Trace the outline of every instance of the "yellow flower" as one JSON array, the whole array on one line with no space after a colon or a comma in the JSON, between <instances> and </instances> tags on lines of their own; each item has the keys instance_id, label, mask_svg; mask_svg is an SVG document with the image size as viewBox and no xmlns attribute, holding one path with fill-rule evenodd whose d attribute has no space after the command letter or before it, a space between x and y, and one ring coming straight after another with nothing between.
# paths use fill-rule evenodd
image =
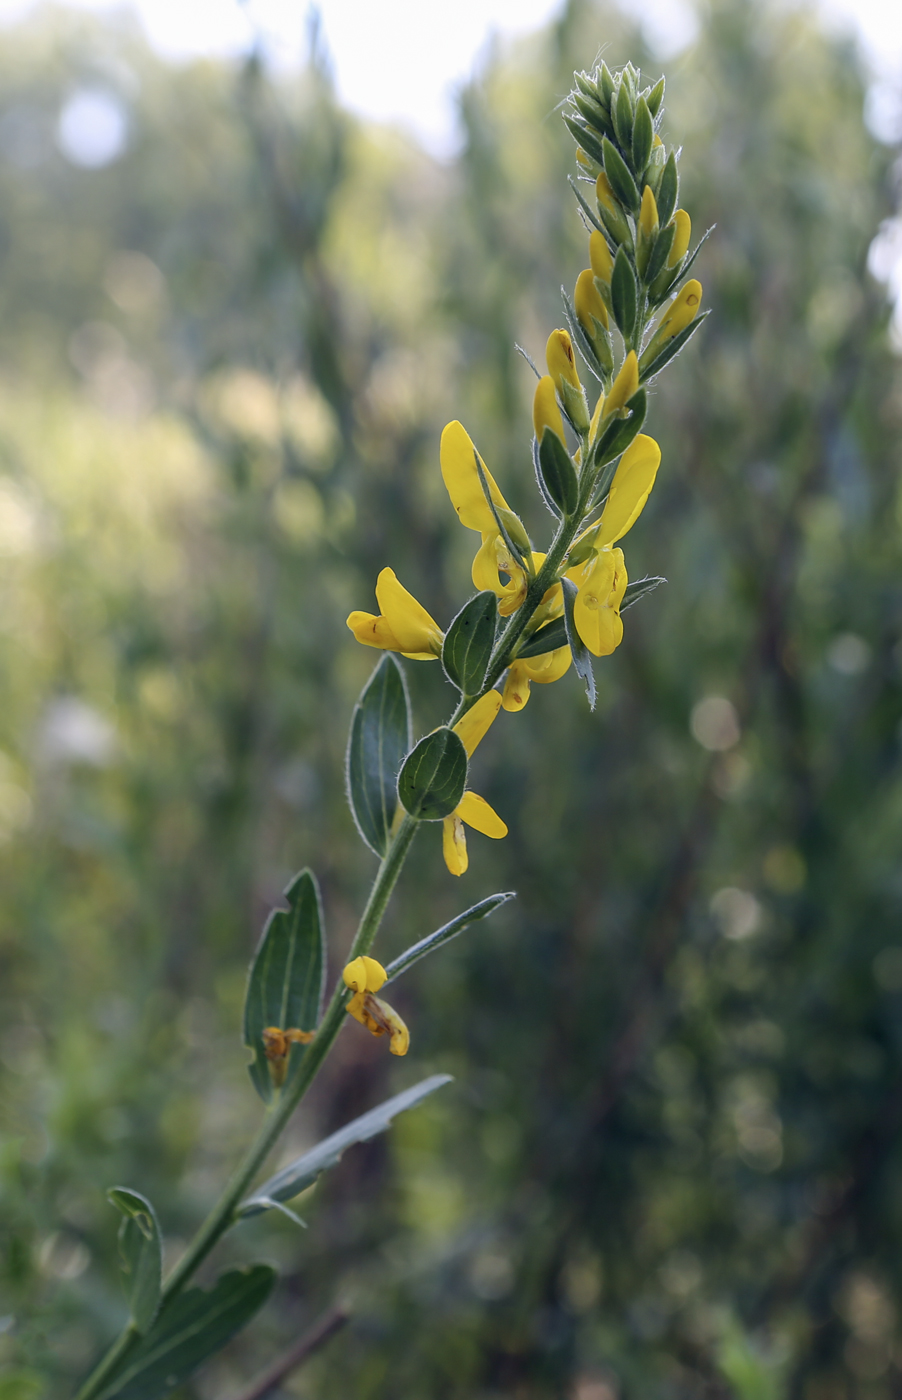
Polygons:
<instances>
[{"instance_id":1,"label":"yellow flower","mask_svg":"<svg viewBox=\"0 0 902 1400\"><path fill-rule=\"evenodd\" d=\"M565 646L536 657L513 661L508 671L502 695L502 703L505 711L516 712L524 708L529 698L531 682L548 684L558 680L566 673L572 662L570 647Z\"/></svg>"},{"instance_id":2,"label":"yellow flower","mask_svg":"<svg viewBox=\"0 0 902 1400\"><path fill-rule=\"evenodd\" d=\"M360 611L352 612L347 619L347 625L361 644L383 649L397 651L412 659L432 660L440 655L444 635L430 615L400 583L391 568L385 568L379 574L375 592L381 611L380 616Z\"/></svg>"},{"instance_id":3,"label":"yellow flower","mask_svg":"<svg viewBox=\"0 0 902 1400\"><path fill-rule=\"evenodd\" d=\"M346 1007L347 1012L375 1036L390 1035L390 1053L400 1056L406 1055L409 1045L409 1031L403 1020L391 1006L374 994L385 984L387 974L381 964L366 955L355 959L345 967L342 974L344 982L354 993Z\"/></svg>"},{"instance_id":4,"label":"yellow flower","mask_svg":"<svg viewBox=\"0 0 902 1400\"><path fill-rule=\"evenodd\" d=\"M582 575L574 605L574 621L581 640L594 655L599 657L611 654L622 641L623 626L619 611L628 579L622 550L606 547L580 569Z\"/></svg>"},{"instance_id":5,"label":"yellow flower","mask_svg":"<svg viewBox=\"0 0 902 1400\"><path fill-rule=\"evenodd\" d=\"M593 551L583 562L568 570L567 576L577 587L577 597L574 603L574 621L581 640L597 656L608 655L621 643L623 631L619 610L628 580L622 550L610 548L629 531L643 509L654 483L661 458L659 445L647 435L639 434L623 455L613 479L606 504L598 526L584 534L578 543L593 545Z\"/></svg>"},{"instance_id":6,"label":"yellow flower","mask_svg":"<svg viewBox=\"0 0 902 1400\"><path fill-rule=\"evenodd\" d=\"M270 1077L275 1087L280 1088L284 1082L288 1066L288 1059L293 1043L308 1044L315 1038L316 1031L305 1031L295 1028L282 1029L278 1027L269 1027L261 1031L265 1057L269 1063Z\"/></svg>"},{"instance_id":7,"label":"yellow flower","mask_svg":"<svg viewBox=\"0 0 902 1400\"><path fill-rule=\"evenodd\" d=\"M447 867L451 873L459 876L467 871L468 858L464 823L494 839L500 839L507 835L508 828L485 800L473 792L466 791L454 812L443 820L443 853ZM492 689L479 699L454 727L470 758L495 719L503 701L500 693Z\"/></svg>"}]
</instances>

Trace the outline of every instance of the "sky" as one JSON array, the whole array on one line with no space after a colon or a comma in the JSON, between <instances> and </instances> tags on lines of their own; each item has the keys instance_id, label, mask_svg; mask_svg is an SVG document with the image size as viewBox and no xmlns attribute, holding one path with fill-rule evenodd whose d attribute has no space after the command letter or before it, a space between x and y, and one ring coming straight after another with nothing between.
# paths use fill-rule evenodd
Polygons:
<instances>
[{"instance_id":1,"label":"sky","mask_svg":"<svg viewBox=\"0 0 902 1400\"><path fill-rule=\"evenodd\" d=\"M347 106L369 117L404 122L436 155L450 154L455 146L454 91L469 75L493 34L512 35L540 27L558 10L561 0L318 0L322 32L334 69L339 95ZM309 0L127 0L139 14L152 44L169 57L240 53L262 37L274 58L288 66L303 53L310 12ZM900 121L897 94L902 87L902 3L898 0L814 0L833 23L857 29L878 78L871 101L873 125L891 130ZM693 37L692 10L685 0L620 0L643 18L647 35L663 60L673 55ZM0 23L16 19L35 7L36 0L0 0ZM80 7L101 11L121 7L124 0L68 0Z\"/></svg>"}]
</instances>

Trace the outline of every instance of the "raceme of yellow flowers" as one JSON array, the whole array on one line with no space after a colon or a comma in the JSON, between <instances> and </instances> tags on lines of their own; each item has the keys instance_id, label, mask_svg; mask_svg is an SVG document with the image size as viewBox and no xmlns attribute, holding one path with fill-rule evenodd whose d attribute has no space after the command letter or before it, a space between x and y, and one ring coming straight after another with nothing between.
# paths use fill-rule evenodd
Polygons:
<instances>
[{"instance_id":1,"label":"raceme of yellow flowers","mask_svg":"<svg viewBox=\"0 0 902 1400\"><path fill-rule=\"evenodd\" d=\"M475 589L496 595L499 620L515 619L521 609L529 609L498 677L452 727L463 736L468 758L501 708L516 713L528 702L531 683L547 684L562 678L573 664L575 645L600 658L611 654L621 643L629 580L621 541L637 521L653 487L662 455L655 439L639 431L646 412L644 385L675 355L696 328L702 290L698 280L684 280L696 254L688 257L692 220L678 203L677 152L667 152L660 134L664 83L639 91L639 73L630 65L612 76L603 62L593 75L578 74L565 121L578 141L577 162L581 181L594 186L594 208L574 186L589 236L588 267L577 277L572 300L565 298L569 328L553 330L545 348L546 373L538 377L533 401L533 463L543 500L560 522L551 572L547 554L533 550L529 536L460 422L449 422L441 437L440 461L443 480L461 524L481 537L471 568ZM347 625L361 643L419 660L441 659L445 633L387 567L375 584L379 613L351 612ZM467 790L452 815L444 817L443 850L449 870L460 875L468 868L464 824L497 839L507 827L482 798ZM592 408L577 366L574 341L599 388ZM564 627L567 585L571 586L572 613ZM542 651L535 640L539 632L550 640Z\"/></svg>"}]
</instances>

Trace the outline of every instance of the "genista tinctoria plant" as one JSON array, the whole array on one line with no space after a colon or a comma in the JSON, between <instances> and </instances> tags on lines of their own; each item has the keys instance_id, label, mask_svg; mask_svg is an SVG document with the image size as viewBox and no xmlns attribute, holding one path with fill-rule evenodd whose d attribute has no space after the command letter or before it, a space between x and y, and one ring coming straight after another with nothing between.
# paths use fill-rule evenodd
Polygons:
<instances>
[{"instance_id":1,"label":"genista tinctoria plant","mask_svg":"<svg viewBox=\"0 0 902 1400\"><path fill-rule=\"evenodd\" d=\"M503 710L515 714L527 704L532 683L549 685L575 670L594 705L593 659L610 655L623 639L623 612L662 581L653 577L630 583L621 542L638 520L655 482L662 455L656 441L642 432L647 410L646 386L682 348L700 323L701 284L687 276L698 250L690 254L691 218L679 206L678 156L659 137L665 80L645 89L631 64L612 75L604 63L591 75L578 73L563 118L578 142L575 192L588 235L588 264L563 302L567 327L551 330L534 394L532 459L537 488L552 519L547 550L538 551L462 425L455 420L441 434L440 463L444 483L462 526L479 536L471 573L476 591L444 631L386 566L376 581L377 614L355 610L347 623L357 642L385 651L353 712L347 756L347 792L361 838L381 860L347 962L324 1010L326 947L320 894L312 872L302 871L285 890L287 908L271 914L250 970L243 1020L252 1080L267 1109L261 1129L226 1189L164 1284L161 1277L161 1233L152 1205L136 1191L116 1187L109 1197L122 1214L119 1240L129 1319L121 1335L79 1391L79 1400L100 1396L147 1400L165 1394L224 1346L263 1304L276 1278L268 1264L224 1272L211 1289L187 1286L224 1233L249 1216L276 1208L296 1218L288 1204L352 1145L385 1130L392 1119L448 1081L449 1075L432 1075L352 1122L256 1187L257 1176L349 1016L401 1057L410 1049L411 1033L383 993L410 966L513 897L505 893L484 899L385 966L371 955L383 915L416 833L440 822L445 860L452 875L464 876L468 862L465 827L497 840L507 834L506 822L468 783L468 762ZM448 721L415 742L403 668L392 653L417 661L439 661L458 698Z\"/></svg>"}]
</instances>

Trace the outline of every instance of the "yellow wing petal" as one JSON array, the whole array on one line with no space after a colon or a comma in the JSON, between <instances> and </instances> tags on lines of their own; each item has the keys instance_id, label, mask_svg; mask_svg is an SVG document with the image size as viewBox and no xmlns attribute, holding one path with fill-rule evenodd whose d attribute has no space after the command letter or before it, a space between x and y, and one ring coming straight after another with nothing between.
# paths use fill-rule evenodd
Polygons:
<instances>
[{"instance_id":1,"label":"yellow wing petal","mask_svg":"<svg viewBox=\"0 0 902 1400\"><path fill-rule=\"evenodd\" d=\"M502 704L504 709L509 712L518 712L523 709L528 701L530 692L530 673L528 669L528 662L519 662L515 661L508 670L502 695Z\"/></svg>"},{"instance_id":2,"label":"yellow wing petal","mask_svg":"<svg viewBox=\"0 0 902 1400\"><path fill-rule=\"evenodd\" d=\"M506 825L488 803L474 792L466 791L463 796L456 810L455 815L479 832L494 839L501 839L509 833Z\"/></svg>"},{"instance_id":3,"label":"yellow wing petal","mask_svg":"<svg viewBox=\"0 0 902 1400\"><path fill-rule=\"evenodd\" d=\"M484 532L497 533L497 526L484 494L476 467L476 455L474 445L460 422L455 420L447 425L442 434L440 450L441 471L449 495L462 523L468 528ZM510 509L487 468L480 458L492 499L497 508Z\"/></svg>"},{"instance_id":4,"label":"yellow wing petal","mask_svg":"<svg viewBox=\"0 0 902 1400\"><path fill-rule=\"evenodd\" d=\"M354 611L347 617L347 625L358 641L365 645L388 650L401 651L401 646L384 617L379 617L363 611Z\"/></svg>"}]
</instances>

